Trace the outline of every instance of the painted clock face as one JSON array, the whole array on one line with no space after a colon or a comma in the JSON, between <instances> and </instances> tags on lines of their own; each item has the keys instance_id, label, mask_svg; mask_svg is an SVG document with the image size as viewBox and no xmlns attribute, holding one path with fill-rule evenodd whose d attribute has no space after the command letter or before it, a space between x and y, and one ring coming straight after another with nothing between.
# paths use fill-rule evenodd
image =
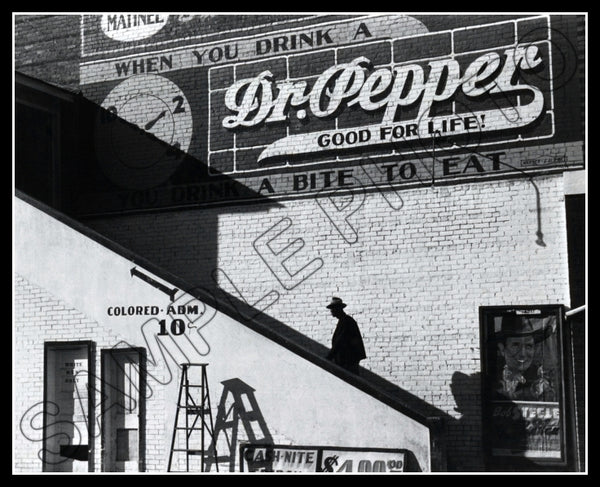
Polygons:
<instances>
[{"instance_id":1,"label":"painted clock face","mask_svg":"<svg viewBox=\"0 0 600 487\"><path fill-rule=\"evenodd\" d=\"M193 124L189 104L184 94L175 83L162 76L149 74L143 74L130 77L115 87L101 104L103 110L99 117L96 138L97 151L102 167L109 178L122 187L136 190L150 188L166 180L176 169L189 147L192 135Z\"/></svg>"}]
</instances>

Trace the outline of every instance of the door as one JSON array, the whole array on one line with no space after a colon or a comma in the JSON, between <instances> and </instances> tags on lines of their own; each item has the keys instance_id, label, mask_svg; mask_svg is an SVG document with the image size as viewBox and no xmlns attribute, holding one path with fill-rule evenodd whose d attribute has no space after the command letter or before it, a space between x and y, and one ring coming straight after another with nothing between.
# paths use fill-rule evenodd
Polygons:
<instances>
[{"instance_id":1,"label":"door","mask_svg":"<svg viewBox=\"0 0 600 487\"><path fill-rule=\"evenodd\" d=\"M93 385L89 383L93 375L87 372L93 369L91 342L46 342L45 347L44 376L45 382L43 470L49 472L82 472L93 471L92 436L91 430L93 423L88 413L93 410L92 400L94 394L88 394L89 390L93 390Z\"/></svg>"},{"instance_id":2,"label":"door","mask_svg":"<svg viewBox=\"0 0 600 487\"><path fill-rule=\"evenodd\" d=\"M101 358L102 364L102 443L103 447L102 462L102 470L112 472L123 472L144 471L144 429L145 403L144 399L145 379L145 366L143 350L135 348L103 350Z\"/></svg>"}]
</instances>

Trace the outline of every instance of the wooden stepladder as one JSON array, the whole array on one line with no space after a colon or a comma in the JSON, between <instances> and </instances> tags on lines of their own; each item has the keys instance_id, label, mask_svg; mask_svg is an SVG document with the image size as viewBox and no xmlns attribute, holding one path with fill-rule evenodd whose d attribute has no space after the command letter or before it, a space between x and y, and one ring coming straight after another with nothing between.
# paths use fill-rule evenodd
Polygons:
<instances>
[{"instance_id":1,"label":"wooden stepladder","mask_svg":"<svg viewBox=\"0 0 600 487\"><path fill-rule=\"evenodd\" d=\"M185 455L185 471L190 472L190 463L197 467L199 463L193 459L199 457L199 462L200 471L204 472L207 461L212 456L217 457L216 445L213 440L214 430L206 368L208 364L204 363L182 363L181 368L182 372L172 439L167 471L171 472L174 456ZM191 378L200 382L198 383L190 383ZM210 445L208 449L204 445ZM180 433L184 434L183 439ZM218 472L218 462L216 466Z\"/></svg>"}]
</instances>

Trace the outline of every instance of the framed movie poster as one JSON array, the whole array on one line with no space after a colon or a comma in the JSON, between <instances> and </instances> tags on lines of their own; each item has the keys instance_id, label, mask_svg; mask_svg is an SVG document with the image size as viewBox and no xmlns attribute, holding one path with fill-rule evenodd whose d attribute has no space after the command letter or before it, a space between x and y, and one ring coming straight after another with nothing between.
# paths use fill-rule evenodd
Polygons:
<instances>
[{"instance_id":1,"label":"framed movie poster","mask_svg":"<svg viewBox=\"0 0 600 487\"><path fill-rule=\"evenodd\" d=\"M483 443L487 467L492 470L543 470L547 467L568 469L570 462L570 453L573 411L568 348L568 335L563 332L563 306L485 307L480 308L483 404Z\"/></svg>"}]
</instances>

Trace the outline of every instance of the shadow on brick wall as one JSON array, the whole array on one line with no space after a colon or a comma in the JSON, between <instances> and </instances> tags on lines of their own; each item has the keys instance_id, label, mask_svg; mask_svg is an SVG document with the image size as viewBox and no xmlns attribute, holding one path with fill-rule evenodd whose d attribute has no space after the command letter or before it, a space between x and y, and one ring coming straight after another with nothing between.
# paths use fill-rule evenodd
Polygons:
<instances>
[{"instance_id":1,"label":"shadow on brick wall","mask_svg":"<svg viewBox=\"0 0 600 487\"><path fill-rule=\"evenodd\" d=\"M451 447L449 451L449 463L453 471L463 471L482 470L504 472L515 472L548 471L528 459L516 453L518 449L527 448L529 429L525 420L520 417L501 418L496 425L482 424L482 377L480 373L466 374L458 371L453 373L450 388L455 400L455 411L461 414L460 418L449 422L447 426L447 440L449 445L456 443L461 444L460 456L454 458ZM515 451L504 457L496 457L495 461L491 455L492 444L485 444L483 437L484 428L488 428L486 437L495 442L495 446L505 449L509 446ZM516 403L509 401L502 401L503 411L513 411L517 410ZM471 450L471 454L466 456L467 450ZM470 443L465 447L464 442Z\"/></svg>"},{"instance_id":2,"label":"shadow on brick wall","mask_svg":"<svg viewBox=\"0 0 600 487\"><path fill-rule=\"evenodd\" d=\"M454 451L453 438L478 433L474 419L468 415L457 421L443 411L369 370L362 368L357 376L325 359L328 348L263 312L264 306L250 304L220 287L213 274L218 268L218 218L220 212L264 212L278 203L226 176L209 172L207 165L157 137L149 130L165 117L160 113L151 115L148 122L130 123L77 94L63 92L58 103L52 92L57 90L29 78L25 84L17 83L16 186L22 192L49 205L59 215L67 215L79 223L82 232L92 228L90 238L103 238L103 244L117 244L118 252L131 253L128 257L181 289L189 289L193 295L300 356L422 424L436 422L432 470L446 470L445 450ZM50 109L55 118L39 118L39 112L23 109L27 102ZM217 206L233 193L253 205ZM189 212L204 212L198 223L182 213ZM218 205L209 209L202 207L207 199ZM447 466L451 471L457 468L450 461ZM50 130L58 126L60 133ZM32 130L40 123L40 130ZM454 434L445 435L446 429Z\"/></svg>"},{"instance_id":3,"label":"shadow on brick wall","mask_svg":"<svg viewBox=\"0 0 600 487\"><path fill-rule=\"evenodd\" d=\"M470 443L471 454L467 456L462 453L458 459L449 452L449 461L454 471L466 471L483 470L483 458L481 454L481 379L481 373L467 374L458 371L453 373L450 388L456 404L455 411L461 415L459 419L454 419L447 424L447 440L449 444L466 442ZM461 451L464 451L465 446L461 444Z\"/></svg>"}]
</instances>

